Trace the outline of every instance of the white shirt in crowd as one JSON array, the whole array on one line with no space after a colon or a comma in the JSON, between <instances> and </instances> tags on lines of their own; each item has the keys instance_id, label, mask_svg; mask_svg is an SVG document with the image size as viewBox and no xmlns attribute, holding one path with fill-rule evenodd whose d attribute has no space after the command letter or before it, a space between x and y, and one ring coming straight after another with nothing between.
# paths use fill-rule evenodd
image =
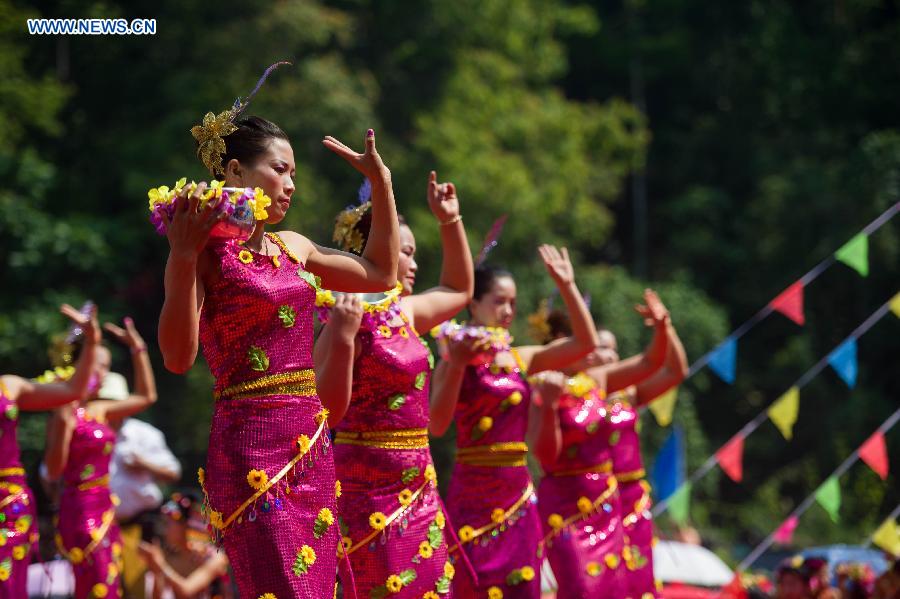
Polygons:
<instances>
[{"instance_id":1,"label":"white shirt in crowd","mask_svg":"<svg viewBox=\"0 0 900 599\"><path fill-rule=\"evenodd\" d=\"M121 521L130 519L145 511L155 509L161 505L163 498L162 492L151 474L145 470L128 468L138 458L143 462L175 472L179 478L181 474L181 465L168 447L162 432L150 424L135 418L127 418L118 432L110 467L110 489L120 498L120 503L116 509L116 517Z\"/></svg>"}]
</instances>

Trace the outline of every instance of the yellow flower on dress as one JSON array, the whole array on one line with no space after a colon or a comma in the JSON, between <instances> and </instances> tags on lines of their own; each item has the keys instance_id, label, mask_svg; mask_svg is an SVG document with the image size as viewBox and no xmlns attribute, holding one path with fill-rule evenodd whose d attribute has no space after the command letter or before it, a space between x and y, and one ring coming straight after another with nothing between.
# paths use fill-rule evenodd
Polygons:
<instances>
[{"instance_id":1,"label":"yellow flower on dress","mask_svg":"<svg viewBox=\"0 0 900 599\"><path fill-rule=\"evenodd\" d=\"M204 468L200 467L197 472L199 484L202 486L206 485L205 484L205 472Z\"/></svg>"},{"instance_id":2,"label":"yellow flower on dress","mask_svg":"<svg viewBox=\"0 0 900 599\"><path fill-rule=\"evenodd\" d=\"M419 555L424 558L427 559L431 558L433 554L433 549L428 541L422 541L419 546L418 551Z\"/></svg>"},{"instance_id":3,"label":"yellow flower on dress","mask_svg":"<svg viewBox=\"0 0 900 599\"><path fill-rule=\"evenodd\" d=\"M485 417L480 418L477 425L479 430L485 432L491 429L493 425L493 419L487 416L483 416Z\"/></svg>"},{"instance_id":4,"label":"yellow flower on dress","mask_svg":"<svg viewBox=\"0 0 900 599\"><path fill-rule=\"evenodd\" d=\"M517 391L512 392L507 398L507 400L511 405L515 406L520 404L523 398L521 392Z\"/></svg>"},{"instance_id":5,"label":"yellow flower on dress","mask_svg":"<svg viewBox=\"0 0 900 599\"><path fill-rule=\"evenodd\" d=\"M405 326L400 328L398 332L401 337L405 339L409 339L409 333L406 327Z\"/></svg>"},{"instance_id":6,"label":"yellow flower on dress","mask_svg":"<svg viewBox=\"0 0 900 599\"><path fill-rule=\"evenodd\" d=\"M222 529L224 525L221 512L213 510L209 510L209 519L210 523L214 528L218 529Z\"/></svg>"},{"instance_id":7,"label":"yellow flower on dress","mask_svg":"<svg viewBox=\"0 0 900 599\"><path fill-rule=\"evenodd\" d=\"M495 508L491 514L491 520L496 524L502 523L505 519L506 512L501 508Z\"/></svg>"},{"instance_id":8,"label":"yellow flower on dress","mask_svg":"<svg viewBox=\"0 0 900 599\"><path fill-rule=\"evenodd\" d=\"M27 532L30 526L31 522L30 518L26 517L21 517L16 520L15 524L15 528L19 533L24 534Z\"/></svg>"},{"instance_id":9,"label":"yellow flower on dress","mask_svg":"<svg viewBox=\"0 0 900 599\"><path fill-rule=\"evenodd\" d=\"M439 599L439 596L433 591L428 591L423 595L422 599Z\"/></svg>"},{"instance_id":10,"label":"yellow flower on dress","mask_svg":"<svg viewBox=\"0 0 900 599\"><path fill-rule=\"evenodd\" d=\"M424 476L425 480L432 482L436 480L436 473L435 469L433 465L430 464L425 467L424 472Z\"/></svg>"},{"instance_id":11,"label":"yellow flower on dress","mask_svg":"<svg viewBox=\"0 0 900 599\"><path fill-rule=\"evenodd\" d=\"M503 599L503 592L499 587L495 586L491 586L488 590L488 599Z\"/></svg>"},{"instance_id":12,"label":"yellow flower on dress","mask_svg":"<svg viewBox=\"0 0 900 599\"><path fill-rule=\"evenodd\" d=\"M340 498L342 493L341 481L340 480L336 480L335 487L335 496L336 498Z\"/></svg>"},{"instance_id":13,"label":"yellow flower on dress","mask_svg":"<svg viewBox=\"0 0 900 599\"><path fill-rule=\"evenodd\" d=\"M611 569L616 569L619 564L619 558L615 554L609 553L604 556L604 561L607 566Z\"/></svg>"},{"instance_id":14,"label":"yellow flower on dress","mask_svg":"<svg viewBox=\"0 0 900 599\"><path fill-rule=\"evenodd\" d=\"M108 593L108 588L105 584L101 583L96 583L92 588L92 594L93 596L101 599L106 597Z\"/></svg>"},{"instance_id":15,"label":"yellow flower on dress","mask_svg":"<svg viewBox=\"0 0 900 599\"><path fill-rule=\"evenodd\" d=\"M69 552L69 559L72 563L74 565L80 564L83 561L84 557L83 551L77 547L73 547Z\"/></svg>"},{"instance_id":16,"label":"yellow flower on dress","mask_svg":"<svg viewBox=\"0 0 900 599\"><path fill-rule=\"evenodd\" d=\"M593 511L594 507L593 502L588 498L583 496L578 499L577 504L579 511L583 514L587 514Z\"/></svg>"},{"instance_id":17,"label":"yellow flower on dress","mask_svg":"<svg viewBox=\"0 0 900 599\"><path fill-rule=\"evenodd\" d=\"M26 552L26 545L19 545L13 548L12 555L15 560L21 560L25 558Z\"/></svg>"},{"instance_id":18,"label":"yellow flower on dress","mask_svg":"<svg viewBox=\"0 0 900 599\"><path fill-rule=\"evenodd\" d=\"M310 438L306 434L302 434L297 437L296 441L296 445L300 453L305 455L309 451L311 444Z\"/></svg>"},{"instance_id":19,"label":"yellow flower on dress","mask_svg":"<svg viewBox=\"0 0 900 599\"><path fill-rule=\"evenodd\" d=\"M317 518L325 523L330 527L334 522L334 517L332 512L329 508L325 507L319 511Z\"/></svg>"},{"instance_id":20,"label":"yellow flower on dress","mask_svg":"<svg viewBox=\"0 0 900 599\"><path fill-rule=\"evenodd\" d=\"M323 422L325 422L330 414L329 410L326 408L321 409L315 416L315 421L317 425L322 425Z\"/></svg>"},{"instance_id":21,"label":"yellow flower on dress","mask_svg":"<svg viewBox=\"0 0 900 599\"><path fill-rule=\"evenodd\" d=\"M404 489L399 493L398 498L399 503L403 506L407 506L411 503L412 499L412 492L408 489Z\"/></svg>"},{"instance_id":22,"label":"yellow flower on dress","mask_svg":"<svg viewBox=\"0 0 900 599\"><path fill-rule=\"evenodd\" d=\"M303 545L299 552L300 556L307 565L311 565L315 563L316 559L316 554L313 548L308 545Z\"/></svg>"},{"instance_id":23,"label":"yellow flower on dress","mask_svg":"<svg viewBox=\"0 0 900 599\"><path fill-rule=\"evenodd\" d=\"M347 536L343 536L341 540L341 545L343 546L345 550L349 550L352 546L352 540L351 538Z\"/></svg>"},{"instance_id":24,"label":"yellow flower on dress","mask_svg":"<svg viewBox=\"0 0 900 599\"><path fill-rule=\"evenodd\" d=\"M98 528L97 528L89 530L89 534L90 536L93 541L99 541L102 537L103 533L102 529Z\"/></svg>"},{"instance_id":25,"label":"yellow flower on dress","mask_svg":"<svg viewBox=\"0 0 900 599\"><path fill-rule=\"evenodd\" d=\"M383 530L386 526L386 516L381 512L373 512L369 517L369 523L372 528L377 531Z\"/></svg>"},{"instance_id":26,"label":"yellow flower on dress","mask_svg":"<svg viewBox=\"0 0 900 599\"><path fill-rule=\"evenodd\" d=\"M445 577L451 580L455 577L455 568L449 561L444 563L443 573Z\"/></svg>"},{"instance_id":27,"label":"yellow flower on dress","mask_svg":"<svg viewBox=\"0 0 900 599\"><path fill-rule=\"evenodd\" d=\"M240 261L245 264L250 264L253 260L253 255L249 251L245 250L241 250L238 255Z\"/></svg>"},{"instance_id":28,"label":"yellow flower on dress","mask_svg":"<svg viewBox=\"0 0 900 599\"><path fill-rule=\"evenodd\" d=\"M380 325L377 330L379 334L383 337L388 338L392 336L391 328L386 325Z\"/></svg>"},{"instance_id":29,"label":"yellow flower on dress","mask_svg":"<svg viewBox=\"0 0 900 599\"><path fill-rule=\"evenodd\" d=\"M399 576L395 575L390 575L386 581L385 585L388 591L392 593L399 593L403 586L403 581Z\"/></svg>"},{"instance_id":30,"label":"yellow flower on dress","mask_svg":"<svg viewBox=\"0 0 900 599\"><path fill-rule=\"evenodd\" d=\"M590 576L595 577L599 576L602 571L602 566L596 562L589 562L586 566L586 571Z\"/></svg>"},{"instance_id":31,"label":"yellow flower on dress","mask_svg":"<svg viewBox=\"0 0 900 599\"><path fill-rule=\"evenodd\" d=\"M8 580L11 574L11 569L0 563L0 582L4 582Z\"/></svg>"},{"instance_id":32,"label":"yellow flower on dress","mask_svg":"<svg viewBox=\"0 0 900 599\"><path fill-rule=\"evenodd\" d=\"M521 576L523 580L527 582L533 580L535 576L535 570L530 566L525 566L520 569Z\"/></svg>"},{"instance_id":33,"label":"yellow flower on dress","mask_svg":"<svg viewBox=\"0 0 900 599\"><path fill-rule=\"evenodd\" d=\"M265 471L261 470L253 469L249 471L247 478L247 483L253 488L257 490L261 490L265 488L268 482L268 477Z\"/></svg>"},{"instance_id":34,"label":"yellow flower on dress","mask_svg":"<svg viewBox=\"0 0 900 599\"><path fill-rule=\"evenodd\" d=\"M272 593L266 593L262 595L257 599L277 599L276 595Z\"/></svg>"},{"instance_id":35,"label":"yellow flower on dress","mask_svg":"<svg viewBox=\"0 0 900 599\"><path fill-rule=\"evenodd\" d=\"M5 546L7 542L6 535L4 534L0 534L0 547L1 547Z\"/></svg>"},{"instance_id":36,"label":"yellow flower on dress","mask_svg":"<svg viewBox=\"0 0 900 599\"><path fill-rule=\"evenodd\" d=\"M471 541L474 537L474 529L470 526L467 525L460 528L458 532L458 536L462 542L466 542Z\"/></svg>"},{"instance_id":37,"label":"yellow flower on dress","mask_svg":"<svg viewBox=\"0 0 900 599\"><path fill-rule=\"evenodd\" d=\"M445 526L446 522L443 512L438 512L435 517L434 521L441 530L443 530Z\"/></svg>"},{"instance_id":38,"label":"yellow flower on dress","mask_svg":"<svg viewBox=\"0 0 900 599\"><path fill-rule=\"evenodd\" d=\"M548 516L548 524L555 530L561 529L564 525L564 518L559 514L555 513Z\"/></svg>"}]
</instances>

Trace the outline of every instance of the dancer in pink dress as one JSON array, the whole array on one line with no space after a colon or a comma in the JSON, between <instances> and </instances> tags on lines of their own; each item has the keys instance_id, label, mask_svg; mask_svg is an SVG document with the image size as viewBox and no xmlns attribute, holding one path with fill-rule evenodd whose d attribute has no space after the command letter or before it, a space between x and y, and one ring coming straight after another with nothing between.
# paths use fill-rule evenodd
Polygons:
<instances>
[{"instance_id":1,"label":"dancer in pink dress","mask_svg":"<svg viewBox=\"0 0 900 599\"><path fill-rule=\"evenodd\" d=\"M516 287L511 274L482 266L476 269L474 297L470 304L471 326L446 332L447 354L435 372L432 390L432 432L441 435L455 418L457 437L457 459L446 500L452 521L458 528L460 544L450 551L464 551L478 578L477 597L505 597L540 598L540 558L538 554L541 531L534 489L526 463L526 436L537 424L529 421L531 392L525 376L551 369L560 369L594 349L597 337L590 314L574 282L574 272L565 249L561 252L551 246L541 246L540 254L574 321L574 335L549 346L511 347L507 330L515 315Z\"/></svg>"},{"instance_id":2,"label":"dancer in pink dress","mask_svg":"<svg viewBox=\"0 0 900 599\"><path fill-rule=\"evenodd\" d=\"M437 488L435 471L428 443L429 409L428 384L433 366L432 353L416 329L427 330L456 314L471 298L473 267L453 183L438 183L432 171L427 188L428 203L440 228L444 252L439 285L420 294L412 295L417 273L415 239L410 228L401 220L398 286L382 298L370 297L371 303L352 295L320 294L322 320L328 321L316 345L316 366L322 390L321 398L335 420L341 419L335 438L335 465L342 492L338 500L343 538L343 548L352 566L353 578L344 572L344 586L354 583L359 597L435 598L448 595L456 570L448 560L448 539L452 539ZM360 252L368 240L368 199L363 197L363 206L350 208L338 216L335 237L348 251Z\"/></svg>"},{"instance_id":3,"label":"dancer in pink dress","mask_svg":"<svg viewBox=\"0 0 900 599\"><path fill-rule=\"evenodd\" d=\"M38 541L37 513L34 496L27 484L17 441L17 424L20 411L39 411L52 409L67 403L80 401L89 393L96 360L96 348L100 339L100 329L96 320L96 309L83 315L69 305L62 305L61 312L83 331L84 343L76 366L70 373L60 369L59 376L51 376L48 382L40 383L13 375L0 375L0 599L19 599L27 596L27 570Z\"/></svg>"},{"instance_id":4,"label":"dancer in pink dress","mask_svg":"<svg viewBox=\"0 0 900 599\"><path fill-rule=\"evenodd\" d=\"M293 150L285 133L273 123L257 117L237 118L240 110L233 109L216 116L210 114L194 132L204 164L229 187L258 188L273 201L246 241L209 237L214 226L227 216L211 201L200 207L207 185L185 186L178 194L173 217L162 215L170 247L165 277L165 301L160 318L159 343L168 369L183 374L193 365L200 343L215 380L215 408L211 427L207 465L199 474L207 496L209 521L223 541L242 598L332 597L335 585L338 535L336 523L336 483L326 413L318 397L313 369L313 313L318 275L328 289L378 293L395 285L399 239L390 173L376 150L374 131L367 131L364 153L357 153L330 136L322 142L369 179L372 190L372 226L369 242L362 256L325 248L294 232L266 233L266 225L280 222L293 201L295 168Z\"/></svg>"},{"instance_id":5,"label":"dancer in pink dress","mask_svg":"<svg viewBox=\"0 0 900 599\"><path fill-rule=\"evenodd\" d=\"M130 318L125 318L125 329L108 323L104 327L130 350L135 374L135 393L122 400L97 399L96 393L79 404L67 404L55 410L48 424L45 462L50 479L63 478L56 540L58 551L72 563L76 582L75 599L94 597L121 598L120 577L121 541L115 519L114 498L109 487L109 469L116 432L107 424L114 420L121 420L140 412L156 401L155 384L146 346ZM106 348L99 346L95 372L99 381L109 372L110 354Z\"/></svg>"}]
</instances>

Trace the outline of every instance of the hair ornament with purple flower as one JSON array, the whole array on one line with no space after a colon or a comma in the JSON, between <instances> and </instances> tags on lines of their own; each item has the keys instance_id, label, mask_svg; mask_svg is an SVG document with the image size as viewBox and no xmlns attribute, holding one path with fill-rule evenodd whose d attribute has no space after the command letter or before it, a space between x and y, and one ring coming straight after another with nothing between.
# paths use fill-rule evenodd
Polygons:
<instances>
[{"instance_id":1,"label":"hair ornament with purple flower","mask_svg":"<svg viewBox=\"0 0 900 599\"><path fill-rule=\"evenodd\" d=\"M358 191L357 206L350 205L336 217L333 235L333 240L342 250L361 254L364 242L363 235L357 226L362 218L371 207L371 182L365 178Z\"/></svg>"}]
</instances>

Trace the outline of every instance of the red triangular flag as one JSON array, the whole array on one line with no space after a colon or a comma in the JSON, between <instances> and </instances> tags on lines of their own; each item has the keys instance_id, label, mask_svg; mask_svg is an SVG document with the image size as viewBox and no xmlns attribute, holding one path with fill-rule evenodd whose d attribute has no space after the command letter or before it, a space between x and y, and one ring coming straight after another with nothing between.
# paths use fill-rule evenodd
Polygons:
<instances>
[{"instance_id":1,"label":"red triangular flag","mask_svg":"<svg viewBox=\"0 0 900 599\"><path fill-rule=\"evenodd\" d=\"M803 285L801 281L797 281L790 286L770 302L770 306L775 310L781 313L799 325L803 325L805 321L804 307Z\"/></svg>"},{"instance_id":2,"label":"red triangular flag","mask_svg":"<svg viewBox=\"0 0 900 599\"><path fill-rule=\"evenodd\" d=\"M742 478L742 459L744 440L743 436L738 435L733 438L715 454L719 464L723 471L735 482L741 482Z\"/></svg>"},{"instance_id":3,"label":"red triangular flag","mask_svg":"<svg viewBox=\"0 0 900 599\"><path fill-rule=\"evenodd\" d=\"M872 435L859 449L859 457L884 480L886 479L889 471L889 467L886 444L883 433L879 431Z\"/></svg>"}]
</instances>

